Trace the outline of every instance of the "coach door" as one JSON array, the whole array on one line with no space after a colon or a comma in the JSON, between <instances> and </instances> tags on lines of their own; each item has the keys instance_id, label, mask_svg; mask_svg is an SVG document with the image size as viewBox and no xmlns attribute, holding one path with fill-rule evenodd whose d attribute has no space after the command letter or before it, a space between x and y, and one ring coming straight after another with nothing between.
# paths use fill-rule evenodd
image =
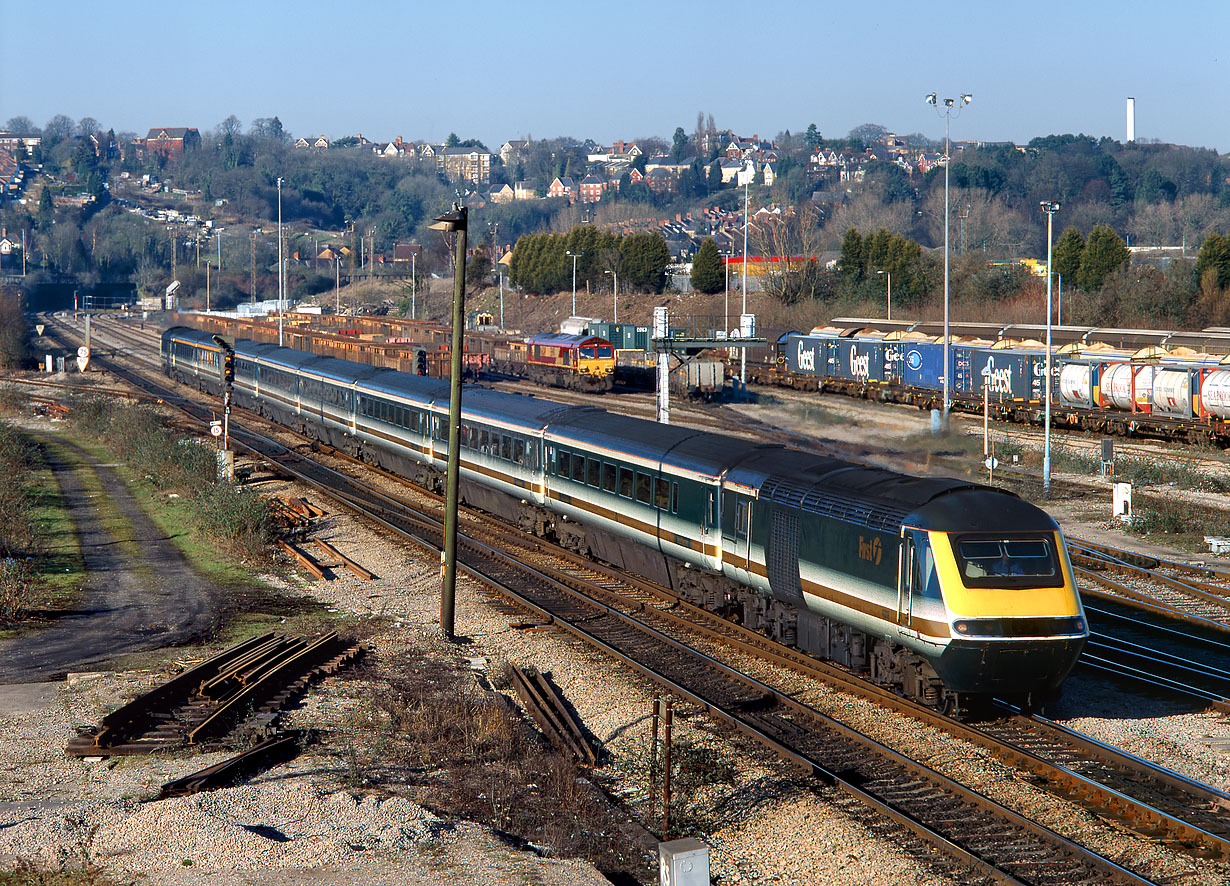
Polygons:
<instances>
[{"instance_id":1,"label":"coach door","mask_svg":"<svg viewBox=\"0 0 1230 886\"><path fill-rule=\"evenodd\" d=\"M726 489L723 493L721 521L722 528L724 561L729 563L733 569L742 573L741 578L746 581L749 558L749 541L752 501L751 497Z\"/></svg>"},{"instance_id":2,"label":"coach door","mask_svg":"<svg viewBox=\"0 0 1230 886\"><path fill-rule=\"evenodd\" d=\"M897 624L905 628L909 627L912 605L912 599L915 589L917 572L916 563L918 553L911 531L903 529L902 534L903 538L900 550L899 577L896 618Z\"/></svg>"}]
</instances>

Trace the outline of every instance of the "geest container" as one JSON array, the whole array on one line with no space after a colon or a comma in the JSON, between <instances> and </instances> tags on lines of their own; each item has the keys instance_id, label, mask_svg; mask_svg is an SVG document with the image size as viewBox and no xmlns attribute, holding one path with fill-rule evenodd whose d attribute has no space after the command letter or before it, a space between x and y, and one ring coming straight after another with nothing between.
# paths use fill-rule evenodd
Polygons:
<instances>
[{"instance_id":1,"label":"geest container","mask_svg":"<svg viewBox=\"0 0 1230 886\"><path fill-rule=\"evenodd\" d=\"M902 355L901 362L903 383L908 387L931 390L940 390L943 385L942 373L943 361L943 343L927 342L902 343Z\"/></svg>"},{"instance_id":2,"label":"geest container","mask_svg":"<svg viewBox=\"0 0 1230 886\"><path fill-rule=\"evenodd\" d=\"M788 370L795 373L823 377L828 375L828 351L832 338L804 335L793 335L788 337L785 350L786 364Z\"/></svg>"},{"instance_id":3,"label":"geest container","mask_svg":"<svg viewBox=\"0 0 1230 886\"><path fill-rule=\"evenodd\" d=\"M850 381L863 382L883 382L885 378L884 344L882 340L836 339L830 353L831 363L827 374L832 377Z\"/></svg>"}]
</instances>

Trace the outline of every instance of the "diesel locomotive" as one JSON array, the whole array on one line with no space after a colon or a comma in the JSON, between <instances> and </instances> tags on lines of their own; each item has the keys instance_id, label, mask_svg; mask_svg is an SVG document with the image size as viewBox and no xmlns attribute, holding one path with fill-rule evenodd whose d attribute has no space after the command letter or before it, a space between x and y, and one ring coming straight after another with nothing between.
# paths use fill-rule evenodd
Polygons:
<instances>
[{"instance_id":1,"label":"diesel locomotive","mask_svg":"<svg viewBox=\"0 0 1230 886\"><path fill-rule=\"evenodd\" d=\"M677 589L683 597L799 648L836 661L927 703L956 709L979 697L993 696L1030 704L1056 693L1087 641L1088 629L1062 534L1048 514L1008 492L962 480L919 478L793 449L477 387L467 387L463 401L460 462L463 500L532 532ZM440 487L447 462L448 382L244 340L236 346L234 394L237 404L427 487ZM170 377L212 392L220 391L219 349L208 334L177 326L162 335L162 366Z\"/></svg>"}]
</instances>

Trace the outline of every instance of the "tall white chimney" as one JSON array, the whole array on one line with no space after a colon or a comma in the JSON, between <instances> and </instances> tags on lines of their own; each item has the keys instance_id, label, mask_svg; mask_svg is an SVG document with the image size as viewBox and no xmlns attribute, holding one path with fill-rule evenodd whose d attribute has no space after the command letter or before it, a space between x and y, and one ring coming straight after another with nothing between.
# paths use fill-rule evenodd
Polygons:
<instances>
[{"instance_id":1,"label":"tall white chimney","mask_svg":"<svg viewBox=\"0 0 1230 886\"><path fill-rule=\"evenodd\" d=\"M1135 141L1134 106L1134 97L1128 97L1126 100L1126 139L1129 144Z\"/></svg>"}]
</instances>

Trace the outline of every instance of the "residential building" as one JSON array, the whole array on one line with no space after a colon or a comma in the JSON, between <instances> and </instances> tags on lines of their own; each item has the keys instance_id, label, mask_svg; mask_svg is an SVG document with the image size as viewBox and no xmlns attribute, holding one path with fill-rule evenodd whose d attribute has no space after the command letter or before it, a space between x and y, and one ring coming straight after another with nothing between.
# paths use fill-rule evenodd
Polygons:
<instances>
[{"instance_id":1,"label":"residential building","mask_svg":"<svg viewBox=\"0 0 1230 886\"><path fill-rule=\"evenodd\" d=\"M514 196L515 201L536 199L536 195L532 184L528 181L518 181L513 184Z\"/></svg>"},{"instance_id":2,"label":"residential building","mask_svg":"<svg viewBox=\"0 0 1230 886\"><path fill-rule=\"evenodd\" d=\"M576 192L576 186L574 180L570 177L556 177L549 186L547 196L555 198L562 197L572 198Z\"/></svg>"},{"instance_id":3,"label":"residential building","mask_svg":"<svg viewBox=\"0 0 1230 886\"><path fill-rule=\"evenodd\" d=\"M607 186L607 181L595 174L590 174L581 180L579 187L579 198L581 203L596 203L600 201L603 193Z\"/></svg>"},{"instance_id":4,"label":"residential building","mask_svg":"<svg viewBox=\"0 0 1230 886\"><path fill-rule=\"evenodd\" d=\"M472 148L455 147L442 149L436 153L437 171L450 182L465 180L478 184L490 184L492 153Z\"/></svg>"},{"instance_id":5,"label":"residential building","mask_svg":"<svg viewBox=\"0 0 1230 886\"><path fill-rule=\"evenodd\" d=\"M649 189L656 193L675 193L678 189L678 181L674 173L666 167L659 167L646 171L645 182Z\"/></svg>"},{"instance_id":6,"label":"residential building","mask_svg":"<svg viewBox=\"0 0 1230 886\"><path fill-rule=\"evenodd\" d=\"M502 162L505 166L509 166L512 160L516 158L526 150L530 143L528 140L508 140L500 148L498 152Z\"/></svg>"},{"instance_id":7,"label":"residential building","mask_svg":"<svg viewBox=\"0 0 1230 886\"><path fill-rule=\"evenodd\" d=\"M322 135L314 139L307 137L301 137L295 143L294 147L298 149L317 149L326 150L331 146L326 136Z\"/></svg>"},{"instance_id":8,"label":"residential building","mask_svg":"<svg viewBox=\"0 0 1230 886\"><path fill-rule=\"evenodd\" d=\"M41 145L41 136L36 134L30 134L18 133L0 130L0 148L11 152L15 152L19 144L24 145L27 151L31 151L36 147Z\"/></svg>"},{"instance_id":9,"label":"residential building","mask_svg":"<svg viewBox=\"0 0 1230 886\"><path fill-rule=\"evenodd\" d=\"M151 128L146 137L144 147L146 156L150 158L160 156L169 161L181 159L186 150L198 149L202 143L198 129L189 127Z\"/></svg>"},{"instance_id":10,"label":"residential building","mask_svg":"<svg viewBox=\"0 0 1230 886\"><path fill-rule=\"evenodd\" d=\"M499 204L510 203L515 199L515 193L513 187L507 184L502 184L491 189L488 194L488 200L493 203Z\"/></svg>"}]
</instances>

